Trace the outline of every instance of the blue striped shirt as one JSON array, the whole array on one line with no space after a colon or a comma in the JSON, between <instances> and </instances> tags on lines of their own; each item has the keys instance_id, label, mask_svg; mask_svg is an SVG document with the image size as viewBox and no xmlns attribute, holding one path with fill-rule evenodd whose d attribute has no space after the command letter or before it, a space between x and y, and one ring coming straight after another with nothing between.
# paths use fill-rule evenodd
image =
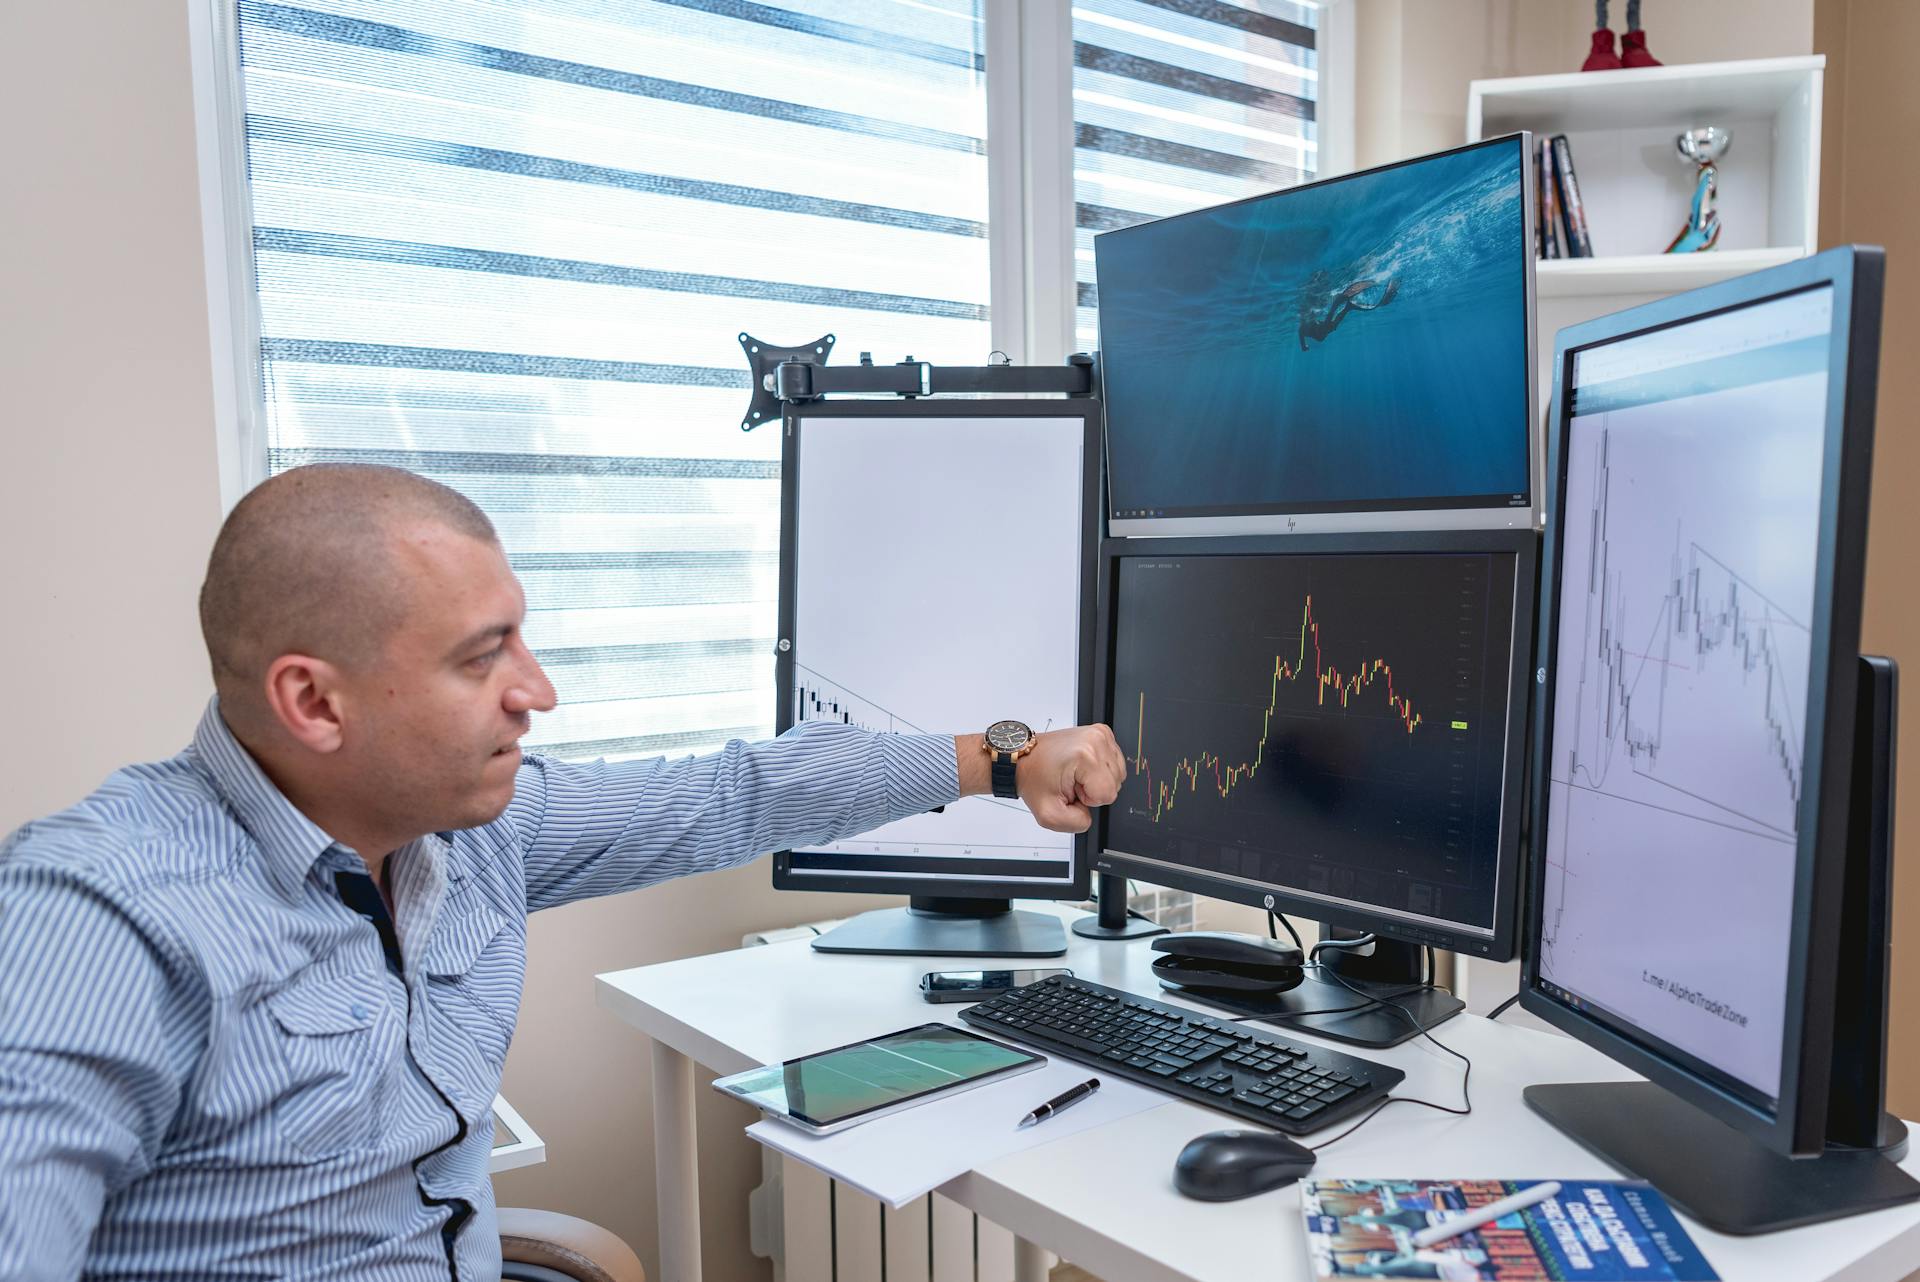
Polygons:
<instances>
[{"instance_id":1,"label":"blue striped shirt","mask_svg":"<svg viewBox=\"0 0 1920 1282\"><path fill-rule=\"evenodd\" d=\"M87 1278L301 1278L379 1282L496 1278L501 1264L487 1167L494 1098L520 1003L528 911L741 863L771 850L840 838L957 799L958 779L952 738L876 734L832 723L808 723L779 739L676 761L576 764L527 757L507 811L480 829L422 837L389 857L392 923L366 916L366 866L287 801L228 730L213 703L188 749L169 761L125 768L72 810L24 826L0 844L0 1279L10 1282Z\"/></svg>"}]
</instances>

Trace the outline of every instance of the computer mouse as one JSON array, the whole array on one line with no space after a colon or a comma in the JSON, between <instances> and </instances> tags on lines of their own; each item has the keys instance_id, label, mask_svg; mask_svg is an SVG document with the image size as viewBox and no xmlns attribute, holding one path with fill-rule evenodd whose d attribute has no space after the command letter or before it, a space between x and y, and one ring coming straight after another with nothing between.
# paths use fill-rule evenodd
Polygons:
<instances>
[{"instance_id":1,"label":"computer mouse","mask_svg":"<svg viewBox=\"0 0 1920 1282\"><path fill-rule=\"evenodd\" d=\"M1313 1168L1317 1155L1286 1135L1259 1130L1225 1130L1202 1135L1187 1143L1176 1160L1173 1179L1177 1190L1188 1197L1210 1201L1229 1201L1261 1193L1296 1180Z\"/></svg>"}]
</instances>

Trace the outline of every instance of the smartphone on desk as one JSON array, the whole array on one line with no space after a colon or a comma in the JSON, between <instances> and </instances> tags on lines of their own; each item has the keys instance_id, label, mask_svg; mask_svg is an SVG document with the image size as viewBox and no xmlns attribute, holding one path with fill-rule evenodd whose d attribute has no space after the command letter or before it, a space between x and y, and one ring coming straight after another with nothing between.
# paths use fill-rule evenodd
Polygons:
<instances>
[{"instance_id":1,"label":"smartphone on desk","mask_svg":"<svg viewBox=\"0 0 1920 1282\"><path fill-rule=\"evenodd\" d=\"M1071 976L1073 972L1066 968L1032 968L1028 969L944 971L923 974L920 985L924 1000L932 1003L956 1003L981 1001L1053 976Z\"/></svg>"}]
</instances>

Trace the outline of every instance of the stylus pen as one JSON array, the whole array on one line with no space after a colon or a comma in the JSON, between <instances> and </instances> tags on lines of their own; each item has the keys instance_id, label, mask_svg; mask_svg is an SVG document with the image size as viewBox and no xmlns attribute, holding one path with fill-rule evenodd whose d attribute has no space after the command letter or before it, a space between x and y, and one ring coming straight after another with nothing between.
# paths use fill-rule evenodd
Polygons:
<instances>
[{"instance_id":1,"label":"stylus pen","mask_svg":"<svg viewBox=\"0 0 1920 1282\"><path fill-rule=\"evenodd\" d=\"M1419 1231L1412 1237L1412 1245L1419 1250L1495 1221L1507 1215L1555 1196L1562 1189L1558 1181L1547 1181L1532 1186L1503 1199L1453 1216L1444 1222Z\"/></svg>"},{"instance_id":2,"label":"stylus pen","mask_svg":"<svg viewBox=\"0 0 1920 1282\"><path fill-rule=\"evenodd\" d=\"M1037 1123L1091 1095L1100 1085L1099 1078L1092 1078L1073 1087L1040 1105L1022 1119L1016 1129L1023 1128Z\"/></svg>"}]
</instances>

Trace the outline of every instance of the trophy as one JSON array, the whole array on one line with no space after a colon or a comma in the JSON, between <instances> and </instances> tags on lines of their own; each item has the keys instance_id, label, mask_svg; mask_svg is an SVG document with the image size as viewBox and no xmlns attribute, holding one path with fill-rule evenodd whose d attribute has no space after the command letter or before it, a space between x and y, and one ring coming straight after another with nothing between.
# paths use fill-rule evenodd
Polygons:
<instances>
[{"instance_id":1,"label":"trophy","mask_svg":"<svg viewBox=\"0 0 1920 1282\"><path fill-rule=\"evenodd\" d=\"M1719 214L1713 203L1717 192L1717 170L1714 163L1724 155L1730 143L1730 134L1722 127L1708 125L1688 129L1677 136L1676 147L1680 160L1697 166L1697 175L1687 223L1668 246L1667 253L1697 252L1714 249L1721 229Z\"/></svg>"}]
</instances>

